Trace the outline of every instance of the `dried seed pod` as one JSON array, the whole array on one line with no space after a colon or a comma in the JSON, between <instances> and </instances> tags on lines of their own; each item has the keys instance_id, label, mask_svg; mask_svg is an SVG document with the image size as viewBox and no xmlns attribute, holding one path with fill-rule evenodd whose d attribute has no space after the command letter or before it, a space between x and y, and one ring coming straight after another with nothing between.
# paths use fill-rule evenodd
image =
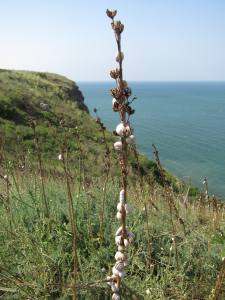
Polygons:
<instances>
[{"instance_id":1,"label":"dried seed pod","mask_svg":"<svg viewBox=\"0 0 225 300\"><path fill-rule=\"evenodd\" d=\"M119 98L120 100L121 94L121 93L119 89L115 88L111 89L111 95L118 100Z\"/></svg>"},{"instance_id":2,"label":"dried seed pod","mask_svg":"<svg viewBox=\"0 0 225 300\"><path fill-rule=\"evenodd\" d=\"M124 28L124 25L120 22L122 21L114 21L112 24L112 28L114 29L117 34L121 34L123 32Z\"/></svg>"},{"instance_id":3,"label":"dried seed pod","mask_svg":"<svg viewBox=\"0 0 225 300\"><path fill-rule=\"evenodd\" d=\"M119 78L120 74L120 70L117 68L115 69L110 71L110 74L111 78L115 79Z\"/></svg>"},{"instance_id":4,"label":"dried seed pod","mask_svg":"<svg viewBox=\"0 0 225 300\"><path fill-rule=\"evenodd\" d=\"M122 142L120 141L118 141L114 143L114 149L117 151L121 151L122 149Z\"/></svg>"},{"instance_id":5,"label":"dried seed pod","mask_svg":"<svg viewBox=\"0 0 225 300\"><path fill-rule=\"evenodd\" d=\"M117 12L117 10L111 10L107 9L106 12L107 16L112 19L116 16Z\"/></svg>"},{"instance_id":6,"label":"dried seed pod","mask_svg":"<svg viewBox=\"0 0 225 300\"><path fill-rule=\"evenodd\" d=\"M126 140L127 144L135 144L135 136L133 135L131 135L127 137Z\"/></svg>"},{"instance_id":7,"label":"dried seed pod","mask_svg":"<svg viewBox=\"0 0 225 300\"><path fill-rule=\"evenodd\" d=\"M120 297L118 293L113 293L112 298L112 300L120 300Z\"/></svg>"},{"instance_id":8,"label":"dried seed pod","mask_svg":"<svg viewBox=\"0 0 225 300\"><path fill-rule=\"evenodd\" d=\"M119 63L123 61L124 57L124 56L123 52L119 52L116 57L116 61Z\"/></svg>"}]
</instances>

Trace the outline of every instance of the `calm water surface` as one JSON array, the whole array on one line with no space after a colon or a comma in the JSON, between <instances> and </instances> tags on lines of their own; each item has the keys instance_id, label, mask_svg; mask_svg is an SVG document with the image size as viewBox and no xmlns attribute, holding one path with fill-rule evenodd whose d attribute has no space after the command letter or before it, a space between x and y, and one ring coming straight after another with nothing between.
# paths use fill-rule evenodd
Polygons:
<instances>
[{"instance_id":1,"label":"calm water surface","mask_svg":"<svg viewBox=\"0 0 225 300\"><path fill-rule=\"evenodd\" d=\"M202 188L202 180L205 175L208 179L210 192L225 198L225 82L131 82L130 85L134 96L138 97L133 106L136 112L132 118L138 145L140 151L146 154L149 158L153 159L151 147L152 143L156 145L160 152L162 162L165 167L184 180ZM108 82L95 83L85 82L77 82L85 97L85 101L89 108L91 113L95 107L98 109L99 115L107 126L111 129L114 129L119 120L118 114L112 112L111 105L111 97L109 93L109 89L114 87L114 83Z\"/></svg>"}]
</instances>

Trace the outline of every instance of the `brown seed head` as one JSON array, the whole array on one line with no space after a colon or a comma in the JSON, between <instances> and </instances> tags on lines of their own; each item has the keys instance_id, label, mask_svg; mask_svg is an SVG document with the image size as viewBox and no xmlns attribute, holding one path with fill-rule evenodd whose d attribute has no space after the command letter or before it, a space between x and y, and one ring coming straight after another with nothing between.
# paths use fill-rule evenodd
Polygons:
<instances>
[{"instance_id":1,"label":"brown seed head","mask_svg":"<svg viewBox=\"0 0 225 300\"><path fill-rule=\"evenodd\" d=\"M117 10L111 10L107 9L106 12L107 16L112 19L116 16L117 12Z\"/></svg>"},{"instance_id":2,"label":"brown seed head","mask_svg":"<svg viewBox=\"0 0 225 300\"><path fill-rule=\"evenodd\" d=\"M119 100L121 96L121 93L119 89L115 88L114 88L112 89L111 90L111 94L115 99Z\"/></svg>"},{"instance_id":3,"label":"brown seed head","mask_svg":"<svg viewBox=\"0 0 225 300\"><path fill-rule=\"evenodd\" d=\"M111 78L115 79L119 78L120 74L120 72L118 68L115 69L110 71L110 74Z\"/></svg>"},{"instance_id":4,"label":"brown seed head","mask_svg":"<svg viewBox=\"0 0 225 300\"><path fill-rule=\"evenodd\" d=\"M113 23L112 21L112 27L113 29L117 34L121 34L123 32L124 28L124 25L120 22L122 21L114 21Z\"/></svg>"}]
</instances>

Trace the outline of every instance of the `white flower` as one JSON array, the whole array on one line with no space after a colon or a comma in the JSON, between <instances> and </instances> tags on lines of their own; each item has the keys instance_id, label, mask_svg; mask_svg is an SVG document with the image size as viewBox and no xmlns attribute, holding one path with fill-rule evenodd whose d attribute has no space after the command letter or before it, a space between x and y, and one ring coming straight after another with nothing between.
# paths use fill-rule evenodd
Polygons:
<instances>
[{"instance_id":1,"label":"white flower","mask_svg":"<svg viewBox=\"0 0 225 300\"><path fill-rule=\"evenodd\" d=\"M62 154L59 154L58 156L58 160L62 160Z\"/></svg>"},{"instance_id":2,"label":"white flower","mask_svg":"<svg viewBox=\"0 0 225 300\"><path fill-rule=\"evenodd\" d=\"M6 175L3 176L5 180L6 179L9 177Z\"/></svg>"}]
</instances>

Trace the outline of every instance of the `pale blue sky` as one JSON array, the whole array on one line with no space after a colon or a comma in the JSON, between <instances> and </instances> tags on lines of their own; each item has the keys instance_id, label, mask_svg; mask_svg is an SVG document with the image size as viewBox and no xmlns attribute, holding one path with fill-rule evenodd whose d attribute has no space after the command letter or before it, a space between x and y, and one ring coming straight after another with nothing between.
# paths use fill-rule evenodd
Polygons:
<instances>
[{"instance_id":1,"label":"pale blue sky","mask_svg":"<svg viewBox=\"0 0 225 300\"><path fill-rule=\"evenodd\" d=\"M126 79L131 80L225 80L225 0L122 0L118 1L96 0L91 1L83 0L79 1L73 0L0 0L0 35L1 39L0 54L0 68L39 70L60 73L76 80L109 80L108 71L116 65L114 61L116 50L109 19L105 15L106 8L118 8L118 18L125 24L125 31L123 35L123 49L125 56L124 66Z\"/></svg>"}]
</instances>

